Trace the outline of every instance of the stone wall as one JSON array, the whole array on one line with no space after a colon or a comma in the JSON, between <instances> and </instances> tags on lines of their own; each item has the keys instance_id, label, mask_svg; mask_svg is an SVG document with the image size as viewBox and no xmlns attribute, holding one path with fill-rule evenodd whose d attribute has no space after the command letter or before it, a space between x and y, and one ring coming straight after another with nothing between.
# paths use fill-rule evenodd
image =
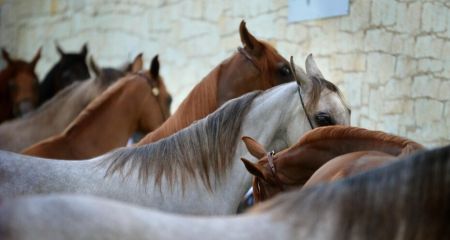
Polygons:
<instances>
[{"instance_id":1,"label":"stone wall","mask_svg":"<svg viewBox=\"0 0 450 240\"><path fill-rule=\"evenodd\" d=\"M243 1L201 0L71 0L5 0L1 7L0 34L0 45L5 46L15 56L30 59L38 47L43 46L43 59L38 65L39 76L43 76L58 58L54 45L55 40L67 51L78 51L84 42L88 42L90 52L101 65L117 66L127 60L131 60L138 52L144 52L147 65L154 54L159 54L164 75L169 89L175 97L175 107L204 75L234 51L240 45L238 26L241 19L246 19L249 30L258 37L269 41L286 57L293 55L298 63L303 62L308 53L313 53L325 76L343 89L353 110L352 125L382 130L408 137L430 146L450 144L450 2L446 0L352 0L349 16L297 23L287 23L288 1L252 0Z\"/></svg>"}]
</instances>

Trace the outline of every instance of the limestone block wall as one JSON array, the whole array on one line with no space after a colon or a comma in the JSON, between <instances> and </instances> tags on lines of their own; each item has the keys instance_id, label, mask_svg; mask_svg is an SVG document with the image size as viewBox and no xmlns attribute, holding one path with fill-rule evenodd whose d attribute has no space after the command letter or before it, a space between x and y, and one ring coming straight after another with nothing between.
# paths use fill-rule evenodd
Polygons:
<instances>
[{"instance_id":1,"label":"limestone block wall","mask_svg":"<svg viewBox=\"0 0 450 240\"><path fill-rule=\"evenodd\" d=\"M293 55L298 63L302 63L309 52L313 53L325 76L342 88L353 110L352 121L353 125L390 132L411 138L428 146L450 145L450 1L443 0L351 0L350 15L326 19L296 23L287 23L288 1L272 0L223 1L219 0L4 0L0 8L0 45L5 47L15 56L30 59L39 47L43 46L43 59L38 65L38 72L41 78L58 58L54 45L55 40L67 51L78 51L84 42L88 42L90 53L103 66L117 66L127 60L131 60L138 52L144 52L147 65L155 54L159 54L162 73L174 98L174 109L196 83L215 66L235 51L240 44L238 26L241 19L246 19L249 30L258 37L269 41L286 57Z\"/></svg>"}]
</instances>

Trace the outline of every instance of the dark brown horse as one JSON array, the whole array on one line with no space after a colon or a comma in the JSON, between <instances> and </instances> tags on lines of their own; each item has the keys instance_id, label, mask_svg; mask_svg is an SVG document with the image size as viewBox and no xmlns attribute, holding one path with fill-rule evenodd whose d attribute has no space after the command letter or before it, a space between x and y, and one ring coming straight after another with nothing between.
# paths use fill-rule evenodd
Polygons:
<instances>
[{"instance_id":1,"label":"dark brown horse","mask_svg":"<svg viewBox=\"0 0 450 240\"><path fill-rule=\"evenodd\" d=\"M62 133L53 136L33 145L22 152L23 154L47 158L58 159L79 160L94 157L116 148L123 146L127 143L127 140L134 131L148 132L153 130L160 126L170 115L170 95L167 91L162 77L159 74L159 62L156 55L152 60L150 71L142 72L138 74L130 74L120 79L98 97L94 99Z\"/></svg>"},{"instance_id":2,"label":"dark brown horse","mask_svg":"<svg viewBox=\"0 0 450 240\"><path fill-rule=\"evenodd\" d=\"M56 48L60 56L60 60L56 63L46 75L44 79L39 87L40 99L40 104L44 103L51 98L58 92L75 81L87 80L90 76L88 67L86 63L86 58L88 51L87 46L85 43L79 53L65 53L58 44Z\"/></svg>"},{"instance_id":3,"label":"dark brown horse","mask_svg":"<svg viewBox=\"0 0 450 240\"><path fill-rule=\"evenodd\" d=\"M39 93L38 88L39 82L34 70L40 56L41 49L36 53L31 62L28 63L22 60L12 59L9 54L5 49L2 49L2 55L7 64L6 68L0 72L0 122L22 115L31 111L37 106Z\"/></svg>"},{"instance_id":4,"label":"dark brown horse","mask_svg":"<svg viewBox=\"0 0 450 240\"><path fill-rule=\"evenodd\" d=\"M282 191L300 187L304 185L316 171L330 160L345 154L361 151L376 151L381 152L379 157L400 157L425 148L421 145L408 139L378 131L372 131L361 128L344 126L330 126L313 129L302 137L297 144L276 154L271 154L266 151L263 146L252 139L248 137L243 137L243 141L251 154L259 159L258 163L252 163L246 159L242 159L248 171L254 175L253 188L255 201L261 201L271 197ZM351 159L356 160L363 155L351 155ZM381 164L372 164L373 168Z\"/></svg>"},{"instance_id":5,"label":"dark brown horse","mask_svg":"<svg viewBox=\"0 0 450 240\"><path fill-rule=\"evenodd\" d=\"M257 39L251 34L247 30L245 22L242 21L239 28L240 37L243 47L239 47L237 52L214 68L200 83L196 85L177 110L163 125L143 138L137 145L142 145L154 142L160 139L168 136L184 128L193 122L204 117L218 108L229 99L235 98L253 90L264 90L280 84L288 82L294 79L289 66L289 62L278 53L275 48L264 42Z\"/></svg>"}]
</instances>

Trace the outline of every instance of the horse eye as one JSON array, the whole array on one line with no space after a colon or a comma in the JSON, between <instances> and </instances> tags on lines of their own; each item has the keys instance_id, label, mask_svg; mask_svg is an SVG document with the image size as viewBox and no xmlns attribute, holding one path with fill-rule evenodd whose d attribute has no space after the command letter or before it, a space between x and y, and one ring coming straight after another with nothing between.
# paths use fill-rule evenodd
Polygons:
<instances>
[{"instance_id":1,"label":"horse eye","mask_svg":"<svg viewBox=\"0 0 450 240\"><path fill-rule=\"evenodd\" d=\"M323 112L319 112L314 116L316 123L320 126L324 126L335 125L336 123L334 119L327 113Z\"/></svg>"},{"instance_id":2,"label":"horse eye","mask_svg":"<svg viewBox=\"0 0 450 240\"><path fill-rule=\"evenodd\" d=\"M287 66L283 66L280 70L281 75L285 76L289 76L291 75L291 71L289 67Z\"/></svg>"}]
</instances>

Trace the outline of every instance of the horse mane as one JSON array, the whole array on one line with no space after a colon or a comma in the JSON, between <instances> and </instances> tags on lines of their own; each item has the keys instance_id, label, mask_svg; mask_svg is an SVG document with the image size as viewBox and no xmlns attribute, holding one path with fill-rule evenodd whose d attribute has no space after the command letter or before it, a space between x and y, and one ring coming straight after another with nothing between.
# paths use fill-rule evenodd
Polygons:
<instances>
[{"instance_id":1,"label":"horse mane","mask_svg":"<svg viewBox=\"0 0 450 240\"><path fill-rule=\"evenodd\" d=\"M428 151L421 151L386 166L335 182L279 195L272 200L263 203L249 210L254 213L269 211L273 212L275 218L279 218L312 231L323 223L326 213L333 212L331 216L335 216L336 231L332 235L336 239L359 239L365 237L372 239L447 239L443 236L450 236L449 222L450 208L449 200L450 196L450 146L440 148Z\"/></svg>"},{"instance_id":2,"label":"horse mane","mask_svg":"<svg viewBox=\"0 0 450 240\"><path fill-rule=\"evenodd\" d=\"M233 56L224 61L216 67L207 75L192 89L188 95L182 102L174 114L173 114L158 128L145 136L138 144L139 145L151 143L164 137L168 136L190 125L194 121L207 115L218 108L218 100L217 91L211 91L218 88L218 81L223 65L234 56ZM202 101L198 101L198 99L202 99Z\"/></svg>"},{"instance_id":3,"label":"horse mane","mask_svg":"<svg viewBox=\"0 0 450 240\"><path fill-rule=\"evenodd\" d=\"M242 120L246 115L253 101L262 91L254 91L243 96L232 100L205 118L178 132L168 137L151 144L138 147L124 148L115 151L107 155L100 163L109 165L108 166L105 176L109 176L117 172L123 173L127 169L127 173L124 178L130 175L134 170L138 170L138 177L144 185L147 183L151 174L155 175L155 185L161 186L163 174L171 188L175 181L180 180L183 191L188 180L191 180L198 176L209 191L212 191L212 187L210 173L212 171L214 175L213 180L217 183L230 167L232 162L232 157L235 151L241 127Z\"/></svg>"},{"instance_id":4,"label":"horse mane","mask_svg":"<svg viewBox=\"0 0 450 240\"><path fill-rule=\"evenodd\" d=\"M329 126L316 128L308 132L301 138L299 142L292 146L291 148L297 148L306 145L325 140L336 139L349 139L347 138L362 140L366 139L371 140L376 140L381 142L385 142L403 147L401 154L408 154L420 149L425 149L422 145L409 139L379 131L368 130L363 128L355 127L343 126L335 125L333 126Z\"/></svg>"}]
</instances>

